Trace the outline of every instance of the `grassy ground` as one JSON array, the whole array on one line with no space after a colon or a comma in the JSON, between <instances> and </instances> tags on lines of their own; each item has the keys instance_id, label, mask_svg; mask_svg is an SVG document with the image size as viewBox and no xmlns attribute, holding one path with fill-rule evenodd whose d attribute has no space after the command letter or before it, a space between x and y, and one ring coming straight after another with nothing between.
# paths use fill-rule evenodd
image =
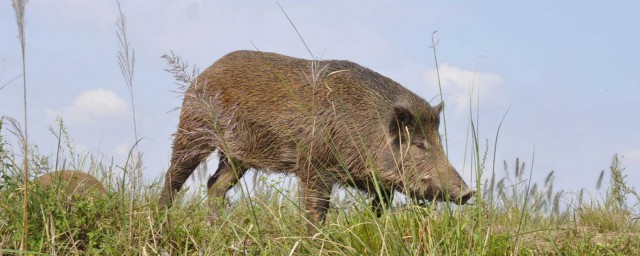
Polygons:
<instances>
[{"instance_id":1,"label":"grassy ground","mask_svg":"<svg viewBox=\"0 0 640 256\"><path fill-rule=\"evenodd\" d=\"M53 254L155 255L161 252L182 255L395 255L534 255L555 254L578 255L640 255L640 228L637 205L631 207L625 198L637 197L637 193L625 184L621 163L615 157L608 173L611 177L607 187L600 178L600 191L605 191L602 199L584 199L584 195L553 191L553 173L549 174L544 184L529 184L524 163L518 161L504 166L509 176L499 179L493 176L481 182L482 190L470 205L460 207L443 203L420 205L410 203L397 205L378 218L367 207L366 199L359 192L352 195L342 192L340 198L335 200L321 233L311 237L307 236L305 221L301 214L294 195L282 191L283 186L277 182L259 180L249 188L235 188L236 194L251 194L251 196L237 196L216 225L208 225L206 217L206 204L203 193L182 195L176 205L167 212L155 209L160 187L158 182L147 184L133 193L128 180L115 173L123 173L112 166L102 166L90 155L70 154L66 161L55 161L56 157L41 157L33 146L30 159L33 176L54 169L52 165L88 166L89 172L101 179L110 192L105 197L82 197L69 200L58 191L33 187L29 195L29 250L34 253ZM0 248L0 254L17 254L22 236L22 194L21 167L12 145L7 144L6 135L0 138ZM6 126L0 134L7 134Z\"/></svg>"}]
</instances>

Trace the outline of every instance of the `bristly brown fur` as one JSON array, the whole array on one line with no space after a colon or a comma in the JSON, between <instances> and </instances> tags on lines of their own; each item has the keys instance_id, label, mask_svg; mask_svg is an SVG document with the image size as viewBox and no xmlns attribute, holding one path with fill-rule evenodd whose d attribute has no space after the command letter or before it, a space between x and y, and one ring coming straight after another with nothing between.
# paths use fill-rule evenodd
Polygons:
<instances>
[{"instance_id":1,"label":"bristly brown fur","mask_svg":"<svg viewBox=\"0 0 640 256\"><path fill-rule=\"evenodd\" d=\"M43 175L37 178L34 182L36 184L43 187L52 187L64 189L64 194L70 197L75 196L85 196L90 194L97 195L103 195L107 193L102 183L93 176L85 172L68 170L60 170Z\"/></svg>"},{"instance_id":2,"label":"bristly brown fur","mask_svg":"<svg viewBox=\"0 0 640 256\"><path fill-rule=\"evenodd\" d=\"M180 116L179 127L174 136L173 153L160 202L162 206L170 206L175 192L180 188L200 162L216 149L220 150L221 164L215 176L210 179L209 198L224 197L225 192L250 168L295 174L300 180L302 199L311 224L322 222L327 209L332 186L336 183L361 189L374 195L373 204L380 204L379 194L391 195L393 190L399 190L419 199L449 199L464 203L473 194L448 161L443 151L438 132L439 116L442 106L432 107L424 100L390 79L350 61L312 61L271 53L251 51L238 51L226 55L198 76L186 92ZM390 198L382 197L386 205Z\"/></svg>"}]
</instances>

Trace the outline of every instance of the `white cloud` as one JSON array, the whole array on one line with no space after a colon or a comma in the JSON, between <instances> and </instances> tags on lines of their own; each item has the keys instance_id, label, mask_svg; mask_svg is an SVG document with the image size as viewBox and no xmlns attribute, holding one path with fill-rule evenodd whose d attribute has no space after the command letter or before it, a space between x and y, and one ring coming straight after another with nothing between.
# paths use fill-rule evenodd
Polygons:
<instances>
[{"instance_id":1,"label":"white cloud","mask_svg":"<svg viewBox=\"0 0 640 256\"><path fill-rule=\"evenodd\" d=\"M112 91L100 88L101 89L90 90L81 92L75 99L72 105L64 107L60 110L50 109L46 109L46 116L50 121L60 115L69 125L92 126L98 126L117 127L122 125L130 116L129 108L125 100Z\"/></svg>"},{"instance_id":2,"label":"white cloud","mask_svg":"<svg viewBox=\"0 0 640 256\"><path fill-rule=\"evenodd\" d=\"M444 64L439 67L439 73L442 86L442 92L445 99L446 103L453 102L453 106L456 111L464 111L468 109L470 100L473 92L473 102L475 103L479 92L481 103L492 102L498 100L501 92L500 88L503 82L503 78L498 74L490 72L484 72L468 70L449 64ZM430 70L425 76L427 86L434 92L438 92L438 78L436 70Z\"/></svg>"}]
</instances>

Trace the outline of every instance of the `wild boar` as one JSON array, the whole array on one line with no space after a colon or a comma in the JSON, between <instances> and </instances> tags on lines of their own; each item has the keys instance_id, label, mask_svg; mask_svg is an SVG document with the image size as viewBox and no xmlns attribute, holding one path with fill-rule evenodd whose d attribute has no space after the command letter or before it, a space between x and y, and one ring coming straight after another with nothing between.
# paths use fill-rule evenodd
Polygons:
<instances>
[{"instance_id":1,"label":"wild boar","mask_svg":"<svg viewBox=\"0 0 640 256\"><path fill-rule=\"evenodd\" d=\"M70 198L74 196L101 195L106 194L106 191L102 183L93 176L85 172L70 170L61 170L45 174L35 179L34 183L42 187L64 189L63 194Z\"/></svg>"},{"instance_id":2,"label":"wild boar","mask_svg":"<svg viewBox=\"0 0 640 256\"><path fill-rule=\"evenodd\" d=\"M186 91L181 110L177 131L174 135L171 162L166 175L160 201L160 207L170 207L175 194L198 165L214 150L219 150L220 156L218 171L208 180L208 194L212 217L216 214L227 191L251 168L262 170L295 174L299 179L301 202L306 212L310 232L323 221L329 206L330 193L334 184L353 187L371 194L373 207L379 212L380 204L387 204L393 191L399 191L419 200L449 200L463 205L475 192L468 187L446 157L439 134L440 114L443 109L443 103L434 106L389 78L352 62L343 60L313 61L272 53L253 51L237 51L228 54L217 61L198 76Z\"/></svg>"}]
</instances>

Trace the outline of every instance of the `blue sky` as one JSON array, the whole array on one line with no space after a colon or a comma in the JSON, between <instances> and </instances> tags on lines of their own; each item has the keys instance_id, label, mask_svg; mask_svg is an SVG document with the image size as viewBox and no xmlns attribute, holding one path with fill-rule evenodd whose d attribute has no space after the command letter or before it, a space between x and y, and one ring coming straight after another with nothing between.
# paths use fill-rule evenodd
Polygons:
<instances>
[{"instance_id":1,"label":"blue sky","mask_svg":"<svg viewBox=\"0 0 640 256\"><path fill-rule=\"evenodd\" d=\"M392 3L388 1L326 1L320 4L309 1L286 1L281 2L314 54L324 59L348 59L386 75L430 101L437 95L431 39L432 32L437 31L439 61L445 97L451 160L468 180L470 171L467 166L463 168L470 86L474 83L480 95L480 137L492 153L496 130L503 114L511 107L500 134L496 159L512 162L519 157L530 165L535 146L534 179L539 182L550 170L555 170L557 187L574 191L584 187L593 190L600 171L607 168L614 153L621 153L631 185L640 188L640 79L638 75L640 35L637 31L639 3L634 1L619 1L614 4L591 1L434 1ZM62 116L78 149L101 154L119 164L134 140L128 92L117 63L117 41L116 34L117 6L113 0L44 0L28 2L26 12L27 58L30 141L39 145L42 153L53 154L57 142L48 130L58 116ZM172 50L186 60L204 69L224 54L234 50L255 48L305 58L310 56L274 1L133 1L122 1L122 8L127 18L130 41L136 53L134 92L141 146L145 164L144 174L149 180L158 177L168 166L171 138L178 121L178 112L172 110L181 105L176 86L160 56ZM20 74L21 61L14 14L9 1L3 1L0 6L0 86ZM23 116L21 83L15 81L0 90L0 114L17 118ZM502 163L496 169L502 174Z\"/></svg>"}]
</instances>

